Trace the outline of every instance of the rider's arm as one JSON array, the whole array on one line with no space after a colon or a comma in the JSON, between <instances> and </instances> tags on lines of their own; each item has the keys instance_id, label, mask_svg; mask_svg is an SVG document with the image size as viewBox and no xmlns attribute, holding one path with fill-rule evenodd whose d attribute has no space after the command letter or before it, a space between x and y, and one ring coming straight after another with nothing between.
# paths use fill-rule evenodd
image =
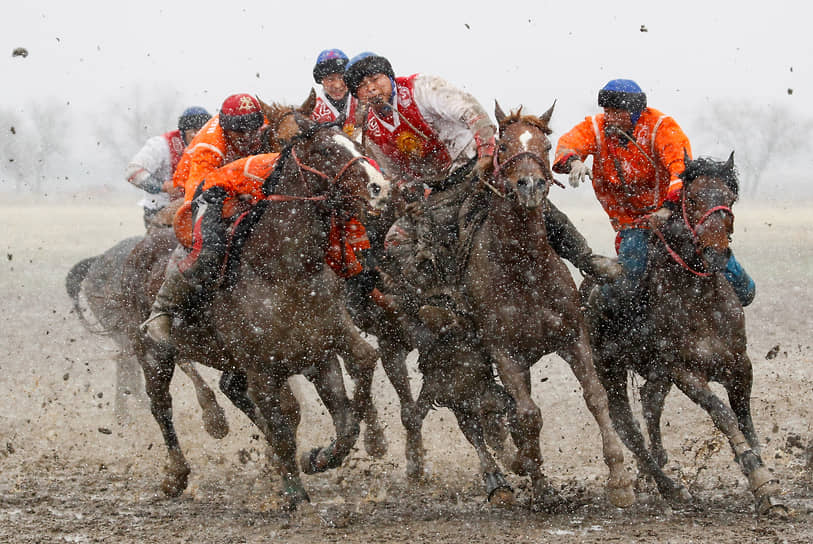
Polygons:
<instances>
[{"instance_id":1,"label":"rider's arm","mask_svg":"<svg viewBox=\"0 0 813 544\"><path fill-rule=\"evenodd\" d=\"M689 139L674 119L670 117L665 117L658 128L655 138L654 146L656 158L660 161L669 173L669 186L666 197L666 201L677 202L682 188L682 180L677 176L685 170L684 157L684 151L691 159L692 153Z\"/></svg>"},{"instance_id":2,"label":"rider's arm","mask_svg":"<svg viewBox=\"0 0 813 544\"><path fill-rule=\"evenodd\" d=\"M559 139L552 168L555 173L569 173L572 161L577 160L584 161L588 156L596 153L598 146L592 117L587 117Z\"/></svg>"},{"instance_id":3,"label":"rider's arm","mask_svg":"<svg viewBox=\"0 0 813 544\"><path fill-rule=\"evenodd\" d=\"M127 181L135 186L152 194L160 193L163 189L163 184L171 176L170 167L170 158L169 149L166 141L161 135L149 139L138 153L133 157L128 165L125 173Z\"/></svg>"}]
</instances>

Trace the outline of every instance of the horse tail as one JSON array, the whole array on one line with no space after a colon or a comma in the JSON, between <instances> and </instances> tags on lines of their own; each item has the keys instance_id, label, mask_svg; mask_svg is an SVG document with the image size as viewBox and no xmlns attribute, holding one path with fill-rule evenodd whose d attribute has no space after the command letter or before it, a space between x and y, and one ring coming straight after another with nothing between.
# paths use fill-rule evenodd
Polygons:
<instances>
[{"instance_id":1,"label":"horse tail","mask_svg":"<svg viewBox=\"0 0 813 544\"><path fill-rule=\"evenodd\" d=\"M66 291L73 303L73 309L80 321L87 330L91 332L95 332L92 325L87 319L84 312L79 303L79 296L83 280L86 278L91 267L101 256L93 256L82 260L77 263L71 268L66 277L65 282Z\"/></svg>"}]
</instances>

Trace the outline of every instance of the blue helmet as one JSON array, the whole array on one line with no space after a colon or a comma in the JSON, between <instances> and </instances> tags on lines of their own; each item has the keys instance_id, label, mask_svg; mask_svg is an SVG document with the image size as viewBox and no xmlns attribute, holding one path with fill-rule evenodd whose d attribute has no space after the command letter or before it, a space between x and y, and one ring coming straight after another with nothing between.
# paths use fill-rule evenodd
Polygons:
<instances>
[{"instance_id":1,"label":"blue helmet","mask_svg":"<svg viewBox=\"0 0 813 544\"><path fill-rule=\"evenodd\" d=\"M185 109L178 119L178 127L181 132L189 129L200 130L212 117L206 109L196 106Z\"/></svg>"},{"instance_id":2,"label":"blue helmet","mask_svg":"<svg viewBox=\"0 0 813 544\"><path fill-rule=\"evenodd\" d=\"M646 95L637 83L628 79L614 79L607 83L598 93L598 106L603 107L622 109L635 113L640 113L647 105Z\"/></svg>"},{"instance_id":3,"label":"blue helmet","mask_svg":"<svg viewBox=\"0 0 813 544\"><path fill-rule=\"evenodd\" d=\"M316 83L321 83L323 78L330 74L343 74L348 63L348 57L344 52L338 49L329 49L321 52L318 56L313 71L313 76Z\"/></svg>"},{"instance_id":4,"label":"blue helmet","mask_svg":"<svg viewBox=\"0 0 813 544\"><path fill-rule=\"evenodd\" d=\"M386 58L371 52L362 52L352 58L348 64L344 76L344 81L351 93L355 96L362 80L367 76L382 73L394 80L395 76L394 72L390 63Z\"/></svg>"}]
</instances>

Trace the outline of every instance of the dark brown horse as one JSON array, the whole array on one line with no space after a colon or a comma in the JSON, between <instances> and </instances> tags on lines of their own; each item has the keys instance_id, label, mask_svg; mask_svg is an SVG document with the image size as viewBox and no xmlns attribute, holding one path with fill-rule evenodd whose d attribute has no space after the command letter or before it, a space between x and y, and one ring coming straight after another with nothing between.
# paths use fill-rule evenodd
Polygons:
<instances>
[{"instance_id":1,"label":"dark brown horse","mask_svg":"<svg viewBox=\"0 0 813 544\"><path fill-rule=\"evenodd\" d=\"M339 466L355 442L359 431L359 414L364 414L369 406L372 375L379 355L361 337L346 312L341 281L324 262L331 222L359 214L371 199L375 204L389 193L388 184L360 153L354 143L336 127L317 126L293 113L280 120L280 125L292 123L290 142L265 186L269 197L255 208L258 218L242 250L237 281L226 290L218 290L203 319L183 321L172 328L176 350L166 354L154 349L155 362L142 361L153 413L162 430L171 457L163 489L177 495L186 487L189 471L172 424L171 403L168 386L177 352L197 355L192 358L233 374L245 375L249 402L255 409L246 411L265 435L276 454L290 508L309 498L301 482L295 455L296 400L291 398L287 383L289 376L307 371L333 419L338 438L327 448L313 450L301 460L304 472L315 472ZM139 301L138 313L146 318L161 275L136 278L146 296ZM352 404L346 394L336 355L355 366L356 388ZM153 250L150 254L166 260L167 255ZM280 134L288 131L279 125Z\"/></svg>"},{"instance_id":2,"label":"dark brown horse","mask_svg":"<svg viewBox=\"0 0 813 544\"><path fill-rule=\"evenodd\" d=\"M530 369L545 354L556 352L568 363L582 386L584 398L600 429L605 460L610 472L607 487L609 501L618 506L628 506L633 502L632 481L623 464L623 449L610 420L606 396L595 370L585 324L579 306L578 292L568 269L548 243L543 213L552 179L549 161L550 144L548 123L553 111L553 105L543 116L522 115L520 110L507 116L497 104L495 113L499 124L499 136L492 180L465 212L466 216L475 216L479 205L483 216L482 224L474 234L462 274L462 283L476 328L505 388L515 402L510 428L519 452L513 470L530 476L535 501L546 501L551 491L542 473L539 438L542 422L540 410L532 399Z\"/></svg>"},{"instance_id":3,"label":"dark brown horse","mask_svg":"<svg viewBox=\"0 0 813 544\"><path fill-rule=\"evenodd\" d=\"M607 320L588 304L587 312L597 368L608 393L611 415L621 438L635 455L642 470L653 477L661 494L671 501L683 501L689 498L685 489L670 479L660 468L666 463L666 455L661 444L659 422L664 400L672 383L709 414L716 427L728 438L736 460L747 477L760 514L783 514L786 510L774 500L780 490L759 455L759 443L751 417L750 398L753 379L751 362L747 354L744 314L738 298L722 273L730 256L729 243L733 230L734 218L731 207L739 195L733 153L726 163L703 158L687 162L683 177L682 205L661 228L653 232L647 271L641 285L640 296L645 317L634 326L620 326ZM652 450L647 449L641 432L631 412L627 391L627 376L630 369L648 379L642 390L642 401L649 430ZM710 381L721 383L727 392L730 408L709 387ZM584 298L593 287L585 285L582 290Z\"/></svg>"},{"instance_id":4,"label":"dark brown horse","mask_svg":"<svg viewBox=\"0 0 813 544\"><path fill-rule=\"evenodd\" d=\"M117 417L121 422L129 417L128 400L142 400L145 396L141 370L134 353L133 336L137 335L138 317L131 312L127 301L129 294L125 292L122 284L126 261L134 248L142 241L143 237L138 236L123 240L100 255L84 259L72 267L66 277L66 289L73 302L74 311L82 324L91 332L112 338L118 349L115 361L116 366L115 411ZM204 428L213 437L222 439L228 432L228 426L223 409L218 404L215 395L197 371L193 363L186 359L178 359L177 364L192 381L203 413ZM82 295L96 322L91 321L86 314L86 310L80 302Z\"/></svg>"}]
</instances>

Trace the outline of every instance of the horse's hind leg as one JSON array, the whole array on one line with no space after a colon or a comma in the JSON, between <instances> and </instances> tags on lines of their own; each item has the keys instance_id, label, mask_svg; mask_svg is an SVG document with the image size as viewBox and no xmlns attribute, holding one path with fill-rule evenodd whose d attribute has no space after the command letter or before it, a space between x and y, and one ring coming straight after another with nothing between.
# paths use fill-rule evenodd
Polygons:
<instances>
[{"instance_id":1,"label":"horse's hind leg","mask_svg":"<svg viewBox=\"0 0 813 544\"><path fill-rule=\"evenodd\" d=\"M513 491L488 450L484 437L484 433L479 414L474 414L454 407L452 410L457 420L459 427L466 438L474 448L478 456L489 502L495 506L508 506L514 504L514 498Z\"/></svg>"},{"instance_id":2,"label":"horse's hind leg","mask_svg":"<svg viewBox=\"0 0 813 544\"><path fill-rule=\"evenodd\" d=\"M178 366L191 380L195 389L196 397L201 408L205 431L215 439L221 439L227 435L229 431L228 423L225 417L225 413L223 409L218 403L214 393L200 375L192 362L184 359L176 361Z\"/></svg>"},{"instance_id":3,"label":"horse's hind leg","mask_svg":"<svg viewBox=\"0 0 813 544\"><path fill-rule=\"evenodd\" d=\"M314 384L320 397L331 415L337 435L336 439L327 447L314 449L303 455L300 464L306 475L338 467L350 452L359 435L359 422L346 394L341 369L335 357L329 357L312 378Z\"/></svg>"},{"instance_id":4,"label":"horse's hind leg","mask_svg":"<svg viewBox=\"0 0 813 544\"><path fill-rule=\"evenodd\" d=\"M619 507L628 507L635 502L632 479L624 466L623 451L618 435L614 432L609 413L607 393L602 386L593 363L593 358L587 338L586 331L582 330L579 339L568 349L563 350L558 353L569 365L582 387L583 395L588 408L599 426L602 441L604 460L609 469L609 477L607 485L608 497L612 504Z\"/></svg>"},{"instance_id":5,"label":"horse's hind leg","mask_svg":"<svg viewBox=\"0 0 813 544\"><path fill-rule=\"evenodd\" d=\"M650 451L658 464L662 469L668 461L668 456L663 446L661 432L661 418L666 398L671 388L671 382L658 376L650 376L639 389L641 397L642 408L650 443Z\"/></svg>"},{"instance_id":6,"label":"horse's hind leg","mask_svg":"<svg viewBox=\"0 0 813 544\"><path fill-rule=\"evenodd\" d=\"M173 356L164 354L153 357L137 351L137 355L144 371L146 391L150 401L151 411L162 432L168 450L169 460L165 477L161 485L162 490L167 496L178 497L187 487L190 468L183 455L173 423L172 410L172 400L169 389L175 365Z\"/></svg>"},{"instance_id":7,"label":"horse's hind leg","mask_svg":"<svg viewBox=\"0 0 813 544\"><path fill-rule=\"evenodd\" d=\"M739 427L752 449L760 455L761 451L758 437L752 420L750 403L753 380L752 365L749 357L745 353L737 361L737 367L733 375L728 379L724 385L726 389L731 407L737 418Z\"/></svg>"},{"instance_id":8,"label":"horse's hind leg","mask_svg":"<svg viewBox=\"0 0 813 544\"><path fill-rule=\"evenodd\" d=\"M364 443L366 452L372 457L379 458L383 456L387 450L387 444L382 427L378 418L378 412L374 403L371 400L368 404L367 409L362 418L365 423ZM350 377L355 381L360 378L359 373L361 371L351 358L345 361L345 366Z\"/></svg>"},{"instance_id":9,"label":"horse's hind leg","mask_svg":"<svg viewBox=\"0 0 813 544\"><path fill-rule=\"evenodd\" d=\"M707 411L716 427L727 436L735 455L735 459L748 479L750 489L756 498L756 509L759 514L782 515L788 510L776 501L775 496L780 493L780 488L764 465L758 453L752 450L746 438L739 427L739 423L734 413L711 391L706 380L693 374L685 368L673 369L674 383L693 401Z\"/></svg>"}]
</instances>

